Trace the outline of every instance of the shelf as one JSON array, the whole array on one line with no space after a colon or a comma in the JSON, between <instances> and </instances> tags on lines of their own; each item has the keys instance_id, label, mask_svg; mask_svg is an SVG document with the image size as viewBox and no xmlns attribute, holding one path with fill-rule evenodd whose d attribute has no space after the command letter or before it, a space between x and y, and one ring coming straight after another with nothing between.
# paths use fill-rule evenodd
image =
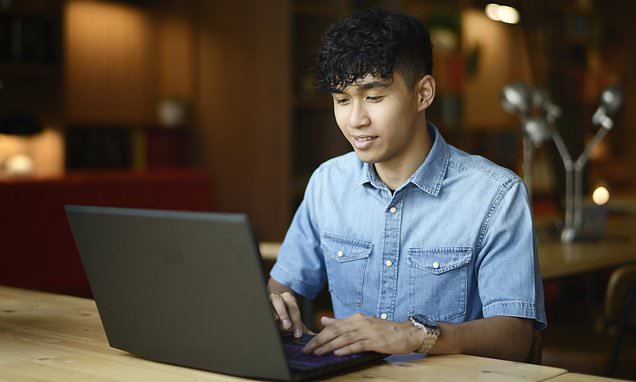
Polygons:
<instances>
[{"instance_id":1,"label":"shelf","mask_svg":"<svg viewBox=\"0 0 636 382\"><path fill-rule=\"evenodd\" d=\"M316 64L316 52L319 47L324 33L332 23L352 10L352 1L324 0L294 0L291 15L292 39L292 76L293 96L291 105L292 119L292 177L290 181L291 205L294 211L302 199L309 177L322 162L350 150L347 142L342 136L335 122L331 96L317 93L312 71Z\"/></svg>"},{"instance_id":2,"label":"shelf","mask_svg":"<svg viewBox=\"0 0 636 382\"><path fill-rule=\"evenodd\" d=\"M169 128L152 125L72 125L66 128L66 164L68 169L115 168L150 168L173 167L188 167L195 164L195 144L194 129L188 126Z\"/></svg>"},{"instance_id":3,"label":"shelf","mask_svg":"<svg viewBox=\"0 0 636 382\"><path fill-rule=\"evenodd\" d=\"M61 66L57 64L18 64L0 63L0 75L17 76L42 76L57 75L61 70Z\"/></svg>"}]
</instances>

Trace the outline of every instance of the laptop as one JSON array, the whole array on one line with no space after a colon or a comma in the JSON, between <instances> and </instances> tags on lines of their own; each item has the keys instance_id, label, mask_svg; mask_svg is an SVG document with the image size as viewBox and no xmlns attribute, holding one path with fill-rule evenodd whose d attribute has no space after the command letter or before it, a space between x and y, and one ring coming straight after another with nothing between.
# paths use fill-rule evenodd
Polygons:
<instances>
[{"instance_id":1,"label":"laptop","mask_svg":"<svg viewBox=\"0 0 636 382\"><path fill-rule=\"evenodd\" d=\"M266 284L257 244L248 218L245 214L189 212L84 206L65 206L66 213L110 346L150 360L232 375L269 380L289 380L312 379L362 366L381 359L386 355L367 353L345 356L304 354L300 350L311 336L298 339L279 330L266 291Z\"/></svg>"}]
</instances>

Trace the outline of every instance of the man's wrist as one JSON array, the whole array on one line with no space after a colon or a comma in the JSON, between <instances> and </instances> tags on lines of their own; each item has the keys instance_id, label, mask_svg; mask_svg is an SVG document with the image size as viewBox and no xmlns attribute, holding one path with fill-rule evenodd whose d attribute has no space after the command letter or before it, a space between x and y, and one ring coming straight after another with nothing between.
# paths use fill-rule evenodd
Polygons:
<instances>
[{"instance_id":1,"label":"man's wrist","mask_svg":"<svg viewBox=\"0 0 636 382\"><path fill-rule=\"evenodd\" d=\"M293 290L286 285L281 283L270 277L267 287L269 295L273 294L277 295L281 295L286 292L287 292L293 295L291 296L296 296Z\"/></svg>"},{"instance_id":2,"label":"man's wrist","mask_svg":"<svg viewBox=\"0 0 636 382\"><path fill-rule=\"evenodd\" d=\"M424 315L417 314L409 317L409 320L413 327L420 331L421 342L419 342L419 346L414 351L418 353L429 353L435 344L440 334L440 328L437 322Z\"/></svg>"},{"instance_id":3,"label":"man's wrist","mask_svg":"<svg viewBox=\"0 0 636 382\"><path fill-rule=\"evenodd\" d=\"M415 353L419 349L426 338L426 334L420 329L414 326L410 320L406 320L408 321L402 322L408 337L412 341L409 341L408 347L404 353Z\"/></svg>"},{"instance_id":4,"label":"man's wrist","mask_svg":"<svg viewBox=\"0 0 636 382\"><path fill-rule=\"evenodd\" d=\"M440 335L435 344L429 353L430 354L453 354L464 353L465 351L463 340L461 332L461 326L464 324L458 324L441 322L439 323L440 329Z\"/></svg>"}]
</instances>

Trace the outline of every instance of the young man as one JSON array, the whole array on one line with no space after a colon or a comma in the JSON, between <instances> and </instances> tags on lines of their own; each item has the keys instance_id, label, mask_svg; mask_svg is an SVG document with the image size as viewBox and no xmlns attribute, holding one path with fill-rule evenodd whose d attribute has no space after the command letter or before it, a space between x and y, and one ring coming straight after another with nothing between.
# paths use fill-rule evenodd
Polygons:
<instances>
[{"instance_id":1,"label":"young man","mask_svg":"<svg viewBox=\"0 0 636 382\"><path fill-rule=\"evenodd\" d=\"M410 16L374 9L337 22L325 35L319 53L319 86L332 95L336 123L355 151L328 161L315 171L283 243L268 285L271 301L282 327L300 336L304 331L295 294L313 298L328 283L336 318L321 317L324 328L305 348L305 352L345 354L370 350L390 354L421 352L433 354L465 353L524 361L530 351L532 332L546 326L542 284L537 260L532 220L525 187L517 175L481 157L471 156L446 143L435 126L426 121L425 110L433 103L436 87L432 72L432 52L429 33L421 22Z\"/></svg>"}]
</instances>

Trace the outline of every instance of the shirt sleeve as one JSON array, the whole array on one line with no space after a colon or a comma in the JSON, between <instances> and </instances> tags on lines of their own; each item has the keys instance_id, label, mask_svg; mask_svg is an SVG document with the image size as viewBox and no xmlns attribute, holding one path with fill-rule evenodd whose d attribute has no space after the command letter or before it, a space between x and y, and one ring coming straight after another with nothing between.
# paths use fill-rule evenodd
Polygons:
<instances>
[{"instance_id":1,"label":"shirt sleeve","mask_svg":"<svg viewBox=\"0 0 636 382\"><path fill-rule=\"evenodd\" d=\"M323 287L326 281L326 274L324 260L320 247L320 238L317 226L316 200L315 185L319 176L318 169L311 178L305 192L304 198L295 214L281 247L275 264L269 275L280 283L286 285L298 294L308 298L314 298Z\"/></svg>"},{"instance_id":2,"label":"shirt sleeve","mask_svg":"<svg viewBox=\"0 0 636 382\"><path fill-rule=\"evenodd\" d=\"M481 300L484 317L501 316L512 316L533 319L535 328L539 330L546 327L543 286L539 265L532 216L525 186L520 180L508 188L504 188L494 200L490 209L491 213L484 223L481 249L478 253L476 265L479 295Z\"/></svg>"}]
</instances>

